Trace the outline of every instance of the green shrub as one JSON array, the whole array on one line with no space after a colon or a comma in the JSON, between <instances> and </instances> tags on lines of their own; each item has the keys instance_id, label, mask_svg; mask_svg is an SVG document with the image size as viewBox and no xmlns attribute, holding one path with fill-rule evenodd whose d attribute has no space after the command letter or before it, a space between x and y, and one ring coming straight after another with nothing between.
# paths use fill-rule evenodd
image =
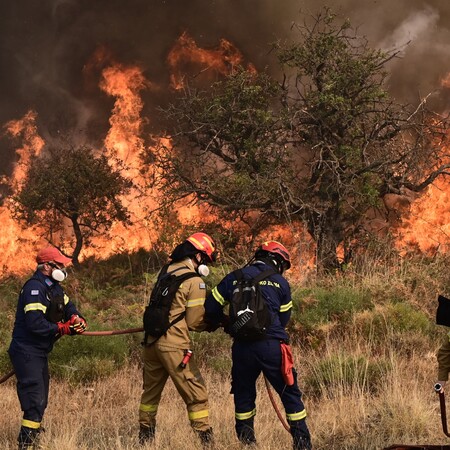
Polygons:
<instances>
[{"instance_id":1,"label":"green shrub","mask_svg":"<svg viewBox=\"0 0 450 450\"><path fill-rule=\"evenodd\" d=\"M428 335L431 330L431 323L427 316L422 312L414 309L410 304L403 302L397 303L390 303L379 307L365 314L362 314L356 318L356 325L364 335L377 337L383 340L389 332L399 333L418 333L424 335Z\"/></svg>"},{"instance_id":2,"label":"green shrub","mask_svg":"<svg viewBox=\"0 0 450 450\"><path fill-rule=\"evenodd\" d=\"M123 366L127 359L130 352L129 338L125 335L118 335L116 336L83 336L63 337L55 344L54 349L50 356L50 368L52 375L58 378L67 378L76 382L87 382L110 375L113 371Z\"/></svg>"},{"instance_id":3,"label":"green shrub","mask_svg":"<svg viewBox=\"0 0 450 450\"><path fill-rule=\"evenodd\" d=\"M373 307L370 296L368 291L353 288L346 286L335 286L334 288L326 289L321 287L316 289L301 292L301 290L294 292L293 301L295 306L294 315L294 319L307 331L312 331L319 325L329 322L337 321L343 323L349 322L355 312ZM307 298L302 303L302 293Z\"/></svg>"}]
</instances>

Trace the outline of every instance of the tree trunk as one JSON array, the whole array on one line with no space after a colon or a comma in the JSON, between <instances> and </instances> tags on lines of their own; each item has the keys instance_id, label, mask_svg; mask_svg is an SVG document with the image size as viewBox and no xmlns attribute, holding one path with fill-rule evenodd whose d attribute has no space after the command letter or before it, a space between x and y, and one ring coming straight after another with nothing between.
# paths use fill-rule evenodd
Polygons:
<instances>
[{"instance_id":1,"label":"tree trunk","mask_svg":"<svg viewBox=\"0 0 450 450\"><path fill-rule=\"evenodd\" d=\"M76 244L73 253L72 258L72 262L75 268L80 266L79 259L78 260L83 244L83 236L78 221L78 215L73 215L71 218L72 223L75 237L76 239Z\"/></svg>"},{"instance_id":2,"label":"tree trunk","mask_svg":"<svg viewBox=\"0 0 450 450\"><path fill-rule=\"evenodd\" d=\"M309 215L309 219L307 222L308 231L316 243L316 259L317 271L328 273L338 270L341 266L337 254L337 249L343 238L343 234L338 209L338 207L334 207L320 214L313 212Z\"/></svg>"}]
</instances>

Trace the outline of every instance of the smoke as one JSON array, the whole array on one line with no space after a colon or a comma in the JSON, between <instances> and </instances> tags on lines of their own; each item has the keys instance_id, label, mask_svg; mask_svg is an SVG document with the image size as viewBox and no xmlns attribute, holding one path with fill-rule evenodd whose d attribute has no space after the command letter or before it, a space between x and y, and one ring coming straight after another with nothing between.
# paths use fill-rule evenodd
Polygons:
<instances>
[{"instance_id":1,"label":"smoke","mask_svg":"<svg viewBox=\"0 0 450 450\"><path fill-rule=\"evenodd\" d=\"M291 23L302 21L325 5L329 6L338 14L351 20L352 25L358 27L359 33L367 36L372 47L381 48L402 47L402 56L391 64L390 86L393 94L401 100L414 101L419 96L434 91L436 104L441 109L448 108L448 88L444 91L439 87L450 71L450 3L440 0L375 0L371 1L349 0L194 0L187 1L169 0L16 0L0 2L0 96L0 124L22 117L31 109L37 112L39 133L48 142L64 133L71 133L75 142L87 140L94 145L100 145L108 130L108 120L114 100L98 88L101 66L93 64L93 56L102 48L117 62L141 66L148 81L160 89L147 94L143 114L148 117L149 127L158 127L158 113L155 106L164 99L170 81L165 57L182 31L187 31L202 48L215 48L222 37L233 43L242 53L246 61L254 64L257 69L263 69L274 61L269 44L277 39L292 38ZM10 175L15 157L14 144L3 134L0 138L0 175Z\"/></svg>"},{"instance_id":2,"label":"smoke","mask_svg":"<svg viewBox=\"0 0 450 450\"><path fill-rule=\"evenodd\" d=\"M414 43L418 39L426 39L426 35L435 27L439 19L439 15L437 11L427 6L424 10L411 13L404 21L400 23L398 27L385 39L379 43L379 47L387 51L404 47L410 43Z\"/></svg>"}]
</instances>

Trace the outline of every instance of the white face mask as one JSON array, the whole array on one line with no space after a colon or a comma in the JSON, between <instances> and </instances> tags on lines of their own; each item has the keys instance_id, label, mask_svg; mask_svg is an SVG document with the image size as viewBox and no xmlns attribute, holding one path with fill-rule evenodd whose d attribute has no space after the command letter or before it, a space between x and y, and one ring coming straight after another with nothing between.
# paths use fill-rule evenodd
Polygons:
<instances>
[{"instance_id":1,"label":"white face mask","mask_svg":"<svg viewBox=\"0 0 450 450\"><path fill-rule=\"evenodd\" d=\"M63 270L56 268L52 270L51 278L52 277L55 281L60 282L61 282L65 280L67 276L67 273Z\"/></svg>"},{"instance_id":2,"label":"white face mask","mask_svg":"<svg viewBox=\"0 0 450 450\"><path fill-rule=\"evenodd\" d=\"M201 276L206 277L209 275L210 271L208 267L204 264L200 264L197 268L197 273Z\"/></svg>"}]
</instances>

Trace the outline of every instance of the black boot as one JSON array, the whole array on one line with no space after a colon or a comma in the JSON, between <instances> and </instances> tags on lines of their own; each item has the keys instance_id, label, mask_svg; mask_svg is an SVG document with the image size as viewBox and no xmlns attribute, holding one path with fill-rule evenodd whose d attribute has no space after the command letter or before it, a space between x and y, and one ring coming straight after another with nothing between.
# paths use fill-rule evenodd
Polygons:
<instances>
[{"instance_id":1,"label":"black boot","mask_svg":"<svg viewBox=\"0 0 450 450\"><path fill-rule=\"evenodd\" d=\"M141 424L140 427L138 438L139 438L139 443L140 445L144 445L153 441L155 437L155 427L153 426L148 426L148 427Z\"/></svg>"},{"instance_id":2,"label":"black boot","mask_svg":"<svg viewBox=\"0 0 450 450\"><path fill-rule=\"evenodd\" d=\"M312 448L311 443L309 439L295 438L294 437L293 446L293 450L312 450Z\"/></svg>"},{"instance_id":3,"label":"black boot","mask_svg":"<svg viewBox=\"0 0 450 450\"><path fill-rule=\"evenodd\" d=\"M310 435L309 431L304 420L298 421L290 422L290 428L293 439L293 450L312 450Z\"/></svg>"},{"instance_id":4,"label":"black boot","mask_svg":"<svg viewBox=\"0 0 450 450\"><path fill-rule=\"evenodd\" d=\"M41 428L36 429L30 428L23 426L21 426L18 438L18 450L32 450L37 449L38 445L38 438L41 431Z\"/></svg>"},{"instance_id":5,"label":"black boot","mask_svg":"<svg viewBox=\"0 0 450 450\"><path fill-rule=\"evenodd\" d=\"M211 449L213 445L213 432L212 428L210 428L204 431L196 431L199 437L202 444L203 448L207 449Z\"/></svg>"},{"instance_id":6,"label":"black boot","mask_svg":"<svg viewBox=\"0 0 450 450\"><path fill-rule=\"evenodd\" d=\"M252 445L256 444L256 439L254 429L254 417L244 420L236 420L235 428L238 438L240 442L246 445Z\"/></svg>"}]
</instances>

